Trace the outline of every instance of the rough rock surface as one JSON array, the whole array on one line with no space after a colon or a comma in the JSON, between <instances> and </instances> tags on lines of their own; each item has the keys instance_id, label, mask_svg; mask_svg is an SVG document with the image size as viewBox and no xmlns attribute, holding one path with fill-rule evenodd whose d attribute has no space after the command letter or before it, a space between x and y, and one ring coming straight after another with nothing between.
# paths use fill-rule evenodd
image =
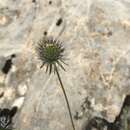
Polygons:
<instances>
[{"instance_id":1,"label":"rough rock surface","mask_svg":"<svg viewBox=\"0 0 130 130\"><path fill-rule=\"evenodd\" d=\"M17 56L13 62L13 66L7 75L0 73L0 81L1 91L5 91L5 95L0 100L0 106L10 106L17 101L22 107L17 116L15 121L16 129L21 130L72 130L65 101L56 76L54 75L48 76L44 70L39 69L40 63L36 57L35 48L36 43L43 35L52 36L62 41L66 49L66 55L68 66L66 66L66 72L60 71L61 75L70 103L73 116L77 111L83 113L80 109L85 98L88 97L91 103L92 112L92 116L98 116L103 118L110 122L113 122L120 112L124 100L126 95L130 94L130 41L130 0L56 0L52 1L44 0L0 0L0 57L1 55L0 67L2 67L7 57L15 52ZM75 121L75 123L77 130L82 130L85 123L88 117L86 111L82 115L85 117L80 120ZM25 90L18 88L24 85L28 88ZM60 25L56 22L62 17L62 22Z\"/></svg>"}]
</instances>

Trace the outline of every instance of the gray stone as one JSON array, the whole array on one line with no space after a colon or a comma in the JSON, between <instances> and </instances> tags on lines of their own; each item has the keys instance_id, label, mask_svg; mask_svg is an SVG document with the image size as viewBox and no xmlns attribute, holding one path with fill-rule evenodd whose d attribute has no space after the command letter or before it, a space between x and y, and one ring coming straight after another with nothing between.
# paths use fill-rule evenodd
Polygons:
<instances>
[{"instance_id":1,"label":"gray stone","mask_svg":"<svg viewBox=\"0 0 130 130\"><path fill-rule=\"evenodd\" d=\"M6 60L7 59L3 56L1 56L0 59L0 70L4 67Z\"/></svg>"},{"instance_id":2,"label":"gray stone","mask_svg":"<svg viewBox=\"0 0 130 130\"><path fill-rule=\"evenodd\" d=\"M27 85L25 84L20 84L18 87L18 94L21 96L25 95L27 91Z\"/></svg>"},{"instance_id":3,"label":"gray stone","mask_svg":"<svg viewBox=\"0 0 130 130\"><path fill-rule=\"evenodd\" d=\"M54 0L50 5L48 0L36 0L35 3L30 0L24 0L20 1L16 0L0 0L0 44L1 42L0 51L0 55L3 56L9 55L13 53L20 53L14 62L16 68L15 71L11 71L7 76L6 85L17 89L19 85L25 83L28 85L28 89L23 106L18 114L17 118L15 121L16 128L20 130L36 130L34 129L43 130L72 130L72 129L68 113L65 100L58 81L56 75L52 75L50 76L45 73L45 68L39 69L41 63L37 58L35 51L35 47L37 42L44 34L46 31L48 36L52 36L62 41L66 51L66 58L69 60L65 61L70 65L65 67L67 71L65 72L59 70L70 102L73 117L78 110L78 112L82 111L81 108L85 98L88 97L91 103L90 116L98 116L105 119L110 122L113 122L120 112L125 96L130 94L130 43L129 45L130 37L130 4L129 0L73 0ZM87 114L89 110L87 108L83 113L83 117L79 121L74 120L77 130L82 130L85 121L89 118ZM60 18L64 19L60 26L56 26L56 21Z\"/></svg>"},{"instance_id":4,"label":"gray stone","mask_svg":"<svg viewBox=\"0 0 130 130\"><path fill-rule=\"evenodd\" d=\"M12 105L12 107L17 106L19 110L21 108L24 102L25 97L24 99L24 97L20 97L16 99L15 99Z\"/></svg>"}]
</instances>

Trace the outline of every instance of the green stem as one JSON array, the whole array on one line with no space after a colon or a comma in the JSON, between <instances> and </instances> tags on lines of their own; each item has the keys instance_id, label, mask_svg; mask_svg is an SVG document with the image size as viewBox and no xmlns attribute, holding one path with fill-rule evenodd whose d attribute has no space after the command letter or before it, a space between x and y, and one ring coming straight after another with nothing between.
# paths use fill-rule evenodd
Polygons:
<instances>
[{"instance_id":1,"label":"green stem","mask_svg":"<svg viewBox=\"0 0 130 130\"><path fill-rule=\"evenodd\" d=\"M55 68L55 70L59 81L61 86L62 92L63 90L64 95L67 105L70 117L73 129L74 130L75 130L75 125L74 124L72 115L69 103L65 90L63 84L59 73L56 65L54 66Z\"/></svg>"}]
</instances>

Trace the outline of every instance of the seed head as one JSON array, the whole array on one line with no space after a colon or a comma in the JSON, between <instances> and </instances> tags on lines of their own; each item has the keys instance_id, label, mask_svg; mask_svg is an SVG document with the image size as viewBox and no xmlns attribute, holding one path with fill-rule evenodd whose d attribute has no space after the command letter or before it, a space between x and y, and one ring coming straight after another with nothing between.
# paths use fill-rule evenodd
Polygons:
<instances>
[{"instance_id":1,"label":"seed head","mask_svg":"<svg viewBox=\"0 0 130 130\"><path fill-rule=\"evenodd\" d=\"M50 71L49 72L50 75L53 70L55 73L55 67L58 66L64 70L65 70L62 64L65 64L64 59L64 49L65 51L64 47L63 47L61 42L55 39L51 38L44 37L38 41L38 44L36 48L37 53L39 58L42 62L41 69L45 64L46 68L46 72Z\"/></svg>"}]
</instances>

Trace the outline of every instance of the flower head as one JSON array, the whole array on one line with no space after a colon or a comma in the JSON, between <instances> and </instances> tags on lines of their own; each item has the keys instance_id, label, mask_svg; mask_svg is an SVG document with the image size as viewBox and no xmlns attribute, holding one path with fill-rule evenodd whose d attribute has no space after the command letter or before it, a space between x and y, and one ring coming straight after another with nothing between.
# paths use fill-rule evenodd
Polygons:
<instances>
[{"instance_id":1,"label":"flower head","mask_svg":"<svg viewBox=\"0 0 130 130\"><path fill-rule=\"evenodd\" d=\"M39 59L43 62L42 63L41 69L45 64L46 68L46 72L50 71L49 72L50 75L53 70L55 73L55 66L57 66L57 65L61 67L64 71L65 70L62 64L64 63L65 65L64 58L64 49L61 42L55 39L51 38L44 37L38 41L38 46L37 44L36 50L38 54Z\"/></svg>"}]
</instances>

